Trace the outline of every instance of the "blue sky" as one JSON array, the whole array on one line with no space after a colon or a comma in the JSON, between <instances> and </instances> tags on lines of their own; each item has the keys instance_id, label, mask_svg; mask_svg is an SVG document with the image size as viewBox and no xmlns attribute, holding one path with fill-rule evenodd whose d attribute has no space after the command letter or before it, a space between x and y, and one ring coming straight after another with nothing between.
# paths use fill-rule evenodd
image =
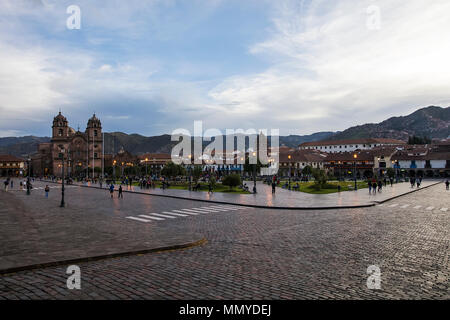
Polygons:
<instances>
[{"instance_id":1,"label":"blue sky","mask_svg":"<svg viewBox=\"0 0 450 320\"><path fill-rule=\"evenodd\" d=\"M353 125L381 121L390 116L407 114L420 107L431 105L448 106L450 69L448 61L450 45L444 40L450 37L450 23L444 13L450 11L450 2L443 0L432 1L366 0L361 1L285 0L274 1L262 0L185 0L122 1L116 0L3 0L0 5L0 136L49 135L52 117L61 109L73 128L84 127L94 111L103 122L104 130L151 135L170 133L179 127L193 131L193 120L204 120L204 128L233 129L279 128L281 134L308 134L318 131L341 130ZM69 30L66 26L68 5L78 5L81 10L81 30ZM374 7L379 9L378 28L369 27Z\"/></svg>"}]
</instances>

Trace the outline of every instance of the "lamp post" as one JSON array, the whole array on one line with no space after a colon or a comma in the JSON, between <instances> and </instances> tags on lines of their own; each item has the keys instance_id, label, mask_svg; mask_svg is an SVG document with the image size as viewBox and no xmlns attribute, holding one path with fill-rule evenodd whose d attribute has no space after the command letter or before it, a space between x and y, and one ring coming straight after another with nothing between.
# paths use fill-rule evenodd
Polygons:
<instances>
[{"instance_id":1,"label":"lamp post","mask_svg":"<svg viewBox=\"0 0 450 320\"><path fill-rule=\"evenodd\" d=\"M191 177L191 173L192 167L191 168L192 159L191 161L192 155L190 154L188 155L189 161L188 171L189 177L189 186L188 190L190 191L192 190L192 186L191 181L192 181Z\"/></svg>"},{"instance_id":2,"label":"lamp post","mask_svg":"<svg viewBox=\"0 0 450 320\"><path fill-rule=\"evenodd\" d=\"M357 186L356 173L356 163L357 155L356 152L353 156L355 160L354 161L354 176L355 188L354 186L355 191L357 190Z\"/></svg>"},{"instance_id":3,"label":"lamp post","mask_svg":"<svg viewBox=\"0 0 450 320\"><path fill-rule=\"evenodd\" d=\"M145 158L146 169L145 174L147 177L147 166L148 158Z\"/></svg>"},{"instance_id":4,"label":"lamp post","mask_svg":"<svg viewBox=\"0 0 450 320\"><path fill-rule=\"evenodd\" d=\"M30 195L30 181L31 165L31 159L29 156L27 159L28 170L27 185L27 195Z\"/></svg>"},{"instance_id":5,"label":"lamp post","mask_svg":"<svg viewBox=\"0 0 450 320\"><path fill-rule=\"evenodd\" d=\"M288 190L291 190L291 164L290 159L291 161L291 155L288 155L288 157L289 163L288 161L289 169L289 179L288 186Z\"/></svg>"},{"instance_id":6,"label":"lamp post","mask_svg":"<svg viewBox=\"0 0 450 320\"><path fill-rule=\"evenodd\" d=\"M65 190L65 186L64 182L65 178L64 161L64 151L65 153L64 147L61 146L61 150L62 166L62 187L61 191L62 191L61 195L62 195L60 207L65 207L64 194Z\"/></svg>"},{"instance_id":7,"label":"lamp post","mask_svg":"<svg viewBox=\"0 0 450 320\"><path fill-rule=\"evenodd\" d=\"M257 164L258 163L254 164L253 169L253 174L254 182L253 193L255 194L257 193L256 184L256 168ZM253 157L256 157L256 152L253 152Z\"/></svg>"},{"instance_id":8,"label":"lamp post","mask_svg":"<svg viewBox=\"0 0 450 320\"><path fill-rule=\"evenodd\" d=\"M114 181L113 183L115 183L116 177L115 170L117 161L115 160L113 160L113 180L114 178L113 182Z\"/></svg>"}]
</instances>

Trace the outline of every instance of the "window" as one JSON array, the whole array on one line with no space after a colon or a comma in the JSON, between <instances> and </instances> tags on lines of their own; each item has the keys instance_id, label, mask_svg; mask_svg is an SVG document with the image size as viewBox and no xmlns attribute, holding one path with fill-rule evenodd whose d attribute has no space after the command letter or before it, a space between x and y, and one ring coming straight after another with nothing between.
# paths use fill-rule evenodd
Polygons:
<instances>
[{"instance_id":1,"label":"window","mask_svg":"<svg viewBox=\"0 0 450 320\"><path fill-rule=\"evenodd\" d=\"M97 137L98 135L98 131L96 130L94 130L94 136Z\"/></svg>"},{"instance_id":2,"label":"window","mask_svg":"<svg viewBox=\"0 0 450 320\"><path fill-rule=\"evenodd\" d=\"M63 135L63 131L64 130L60 129L58 131L58 136L62 136Z\"/></svg>"},{"instance_id":3,"label":"window","mask_svg":"<svg viewBox=\"0 0 450 320\"><path fill-rule=\"evenodd\" d=\"M97 154L98 153L94 153L94 158L97 158L98 157Z\"/></svg>"}]
</instances>

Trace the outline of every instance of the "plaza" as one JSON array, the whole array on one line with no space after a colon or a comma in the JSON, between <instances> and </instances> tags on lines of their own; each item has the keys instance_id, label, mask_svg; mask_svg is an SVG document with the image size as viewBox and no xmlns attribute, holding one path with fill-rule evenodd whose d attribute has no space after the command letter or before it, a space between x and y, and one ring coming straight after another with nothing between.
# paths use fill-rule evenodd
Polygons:
<instances>
[{"instance_id":1,"label":"plaza","mask_svg":"<svg viewBox=\"0 0 450 320\"><path fill-rule=\"evenodd\" d=\"M450 270L449 258L450 228L448 193L443 184L439 183L370 207L358 208L291 210L249 207L244 204L225 204L163 197L134 192L126 192L123 199L110 198L107 190L73 185L66 189L66 208L59 208L60 185L53 183L48 200L40 188L47 183L36 181L31 196L19 190L0 193L2 222L1 229L0 299L448 299ZM72 261L81 268L81 290L69 290L66 286L68 263L63 261ZM381 269L381 290L372 290L367 287L367 267L375 264Z\"/></svg>"}]
</instances>

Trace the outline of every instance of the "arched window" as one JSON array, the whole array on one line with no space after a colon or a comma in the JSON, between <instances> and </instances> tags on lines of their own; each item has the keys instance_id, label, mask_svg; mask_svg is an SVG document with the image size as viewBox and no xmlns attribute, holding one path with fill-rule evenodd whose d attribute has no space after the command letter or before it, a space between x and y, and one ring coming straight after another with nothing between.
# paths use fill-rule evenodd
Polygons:
<instances>
[{"instance_id":1,"label":"arched window","mask_svg":"<svg viewBox=\"0 0 450 320\"><path fill-rule=\"evenodd\" d=\"M98 134L97 130L94 130L94 136L97 137L98 135Z\"/></svg>"},{"instance_id":2,"label":"arched window","mask_svg":"<svg viewBox=\"0 0 450 320\"><path fill-rule=\"evenodd\" d=\"M58 131L58 136L62 136L63 135L63 131L64 130L60 129Z\"/></svg>"}]
</instances>

